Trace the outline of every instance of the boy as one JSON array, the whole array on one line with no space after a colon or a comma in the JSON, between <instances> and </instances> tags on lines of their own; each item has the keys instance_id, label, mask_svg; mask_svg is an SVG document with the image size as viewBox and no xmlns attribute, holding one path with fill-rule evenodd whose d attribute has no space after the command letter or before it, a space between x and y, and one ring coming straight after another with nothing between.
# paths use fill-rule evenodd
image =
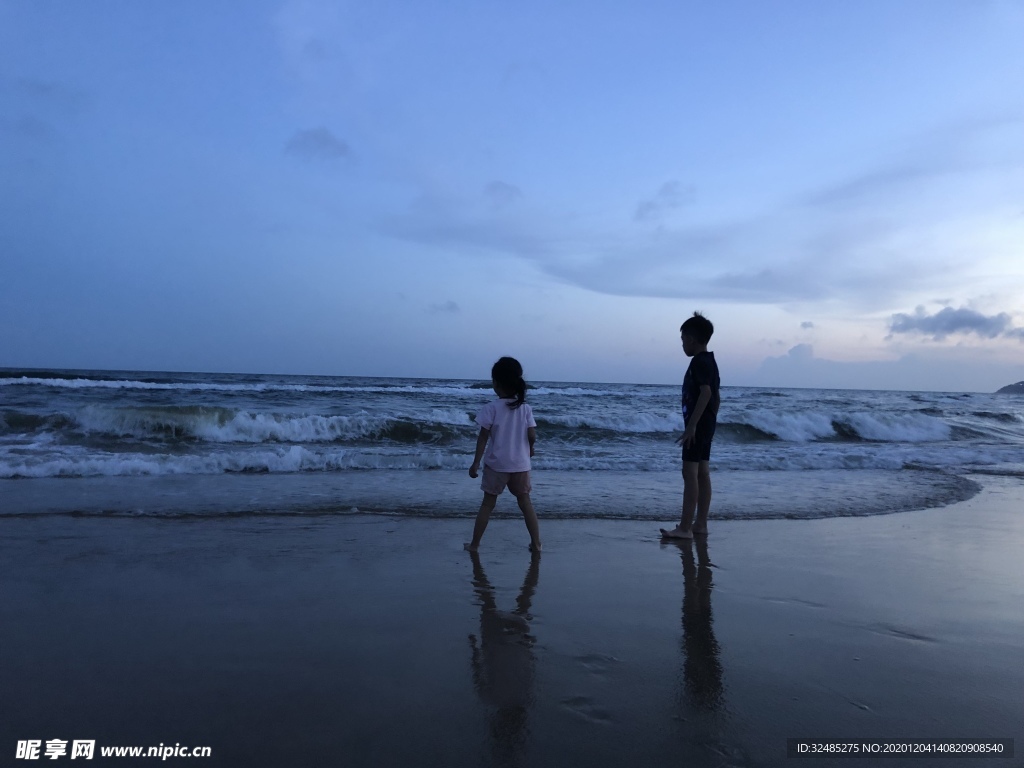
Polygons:
<instances>
[{"instance_id":1,"label":"boy","mask_svg":"<svg viewBox=\"0 0 1024 768\"><path fill-rule=\"evenodd\" d=\"M661 536L672 539L692 539L695 534L706 534L708 516L712 494L709 464L711 445L715 431L720 401L720 377L714 354L708 351L707 346L714 331L713 324L699 312L695 313L681 325L680 332L684 353L692 359L684 377L682 389L682 403L685 431L676 441L682 448L684 489L681 520L674 530L661 529Z\"/></svg>"}]
</instances>

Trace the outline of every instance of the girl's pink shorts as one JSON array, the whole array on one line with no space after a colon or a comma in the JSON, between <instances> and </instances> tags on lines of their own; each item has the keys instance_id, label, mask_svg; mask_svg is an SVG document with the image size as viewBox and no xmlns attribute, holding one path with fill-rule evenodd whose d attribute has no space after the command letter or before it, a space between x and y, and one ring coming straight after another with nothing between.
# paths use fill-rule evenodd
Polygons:
<instances>
[{"instance_id":1,"label":"girl's pink shorts","mask_svg":"<svg viewBox=\"0 0 1024 768\"><path fill-rule=\"evenodd\" d=\"M515 472L499 472L484 464L482 475L481 488L485 494L500 495L507 486L510 493L516 497L529 494L532 489L529 471Z\"/></svg>"}]
</instances>

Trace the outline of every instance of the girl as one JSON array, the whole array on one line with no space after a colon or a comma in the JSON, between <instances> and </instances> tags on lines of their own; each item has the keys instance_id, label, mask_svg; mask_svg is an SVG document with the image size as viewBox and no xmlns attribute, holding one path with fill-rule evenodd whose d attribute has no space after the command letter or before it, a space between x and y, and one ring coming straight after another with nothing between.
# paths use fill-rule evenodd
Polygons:
<instances>
[{"instance_id":1,"label":"girl","mask_svg":"<svg viewBox=\"0 0 1024 768\"><path fill-rule=\"evenodd\" d=\"M477 415L476 420L480 427L474 459L469 471L470 478L476 478L483 459L483 474L481 485L484 497L476 519L472 541L463 546L471 552L477 551L498 496L507 487L516 498L531 538L530 550L540 552L541 546L537 517L530 496L530 470L536 436L536 426L531 407L525 403L526 389L522 366L512 357L502 357L491 367L492 386L499 399L486 404Z\"/></svg>"}]
</instances>

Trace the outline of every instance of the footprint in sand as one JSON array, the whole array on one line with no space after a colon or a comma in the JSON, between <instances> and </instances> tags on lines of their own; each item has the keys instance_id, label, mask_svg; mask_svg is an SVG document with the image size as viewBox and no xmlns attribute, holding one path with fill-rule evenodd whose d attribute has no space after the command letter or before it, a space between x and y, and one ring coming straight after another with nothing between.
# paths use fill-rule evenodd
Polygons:
<instances>
[{"instance_id":1,"label":"footprint in sand","mask_svg":"<svg viewBox=\"0 0 1024 768\"><path fill-rule=\"evenodd\" d=\"M577 696L562 700L561 704L569 710L589 721L596 723L609 723L612 719L610 714L605 710L597 706L589 697Z\"/></svg>"},{"instance_id":2,"label":"footprint in sand","mask_svg":"<svg viewBox=\"0 0 1024 768\"><path fill-rule=\"evenodd\" d=\"M901 639L925 642L938 642L935 638L886 624L878 624L873 627L869 627L870 630L879 634L883 634L892 636Z\"/></svg>"},{"instance_id":3,"label":"footprint in sand","mask_svg":"<svg viewBox=\"0 0 1024 768\"><path fill-rule=\"evenodd\" d=\"M581 656L575 657L575 660L589 672L597 676L603 676L608 673L612 666L620 662L613 656L597 654L588 654Z\"/></svg>"}]
</instances>

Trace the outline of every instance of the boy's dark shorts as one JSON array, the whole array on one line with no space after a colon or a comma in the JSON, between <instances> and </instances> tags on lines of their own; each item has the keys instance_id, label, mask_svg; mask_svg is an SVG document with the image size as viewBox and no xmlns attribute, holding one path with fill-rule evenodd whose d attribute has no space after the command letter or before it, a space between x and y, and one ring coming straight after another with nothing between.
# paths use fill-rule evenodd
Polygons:
<instances>
[{"instance_id":1,"label":"boy's dark shorts","mask_svg":"<svg viewBox=\"0 0 1024 768\"><path fill-rule=\"evenodd\" d=\"M716 423L712 422L707 428L702 424L698 429L693 439L688 446L684 446L682 452L682 458L684 462L697 462L710 460L711 447L715 431Z\"/></svg>"}]
</instances>

